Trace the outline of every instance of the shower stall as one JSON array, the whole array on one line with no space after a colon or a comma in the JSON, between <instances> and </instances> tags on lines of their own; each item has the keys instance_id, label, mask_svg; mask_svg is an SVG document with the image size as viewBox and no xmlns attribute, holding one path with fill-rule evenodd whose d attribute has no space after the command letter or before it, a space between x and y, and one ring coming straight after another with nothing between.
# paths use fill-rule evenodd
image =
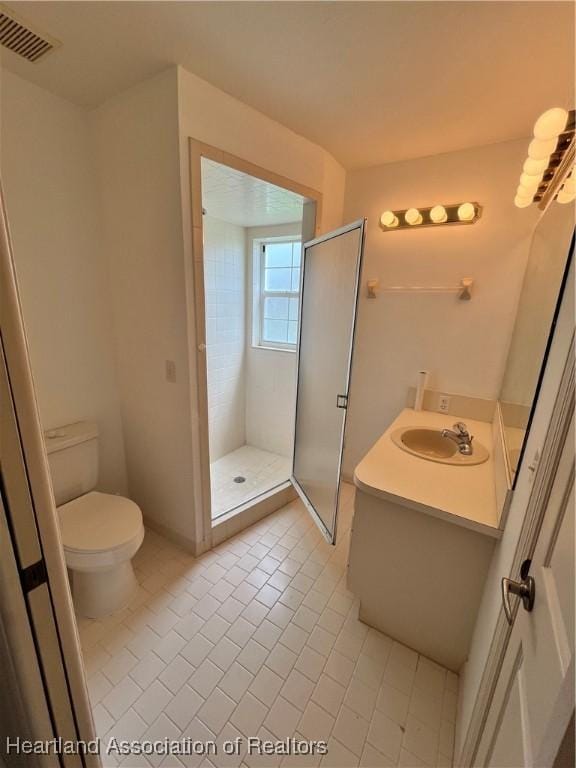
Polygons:
<instances>
[{"instance_id":1,"label":"shower stall","mask_svg":"<svg viewBox=\"0 0 576 768\"><path fill-rule=\"evenodd\" d=\"M192 188L202 192L193 201L196 283L196 322L201 342L198 347L201 482L204 540L210 547L291 500L297 493L328 541L335 544L340 494L341 467L363 251L365 223L363 219L319 237L314 237L321 195L210 147L191 141Z\"/></svg>"},{"instance_id":2,"label":"shower stall","mask_svg":"<svg viewBox=\"0 0 576 768\"><path fill-rule=\"evenodd\" d=\"M303 212L307 198L213 160L202 158L203 248L210 483L212 520L216 520L241 508L287 482L291 475L296 384L296 358Z\"/></svg>"}]
</instances>

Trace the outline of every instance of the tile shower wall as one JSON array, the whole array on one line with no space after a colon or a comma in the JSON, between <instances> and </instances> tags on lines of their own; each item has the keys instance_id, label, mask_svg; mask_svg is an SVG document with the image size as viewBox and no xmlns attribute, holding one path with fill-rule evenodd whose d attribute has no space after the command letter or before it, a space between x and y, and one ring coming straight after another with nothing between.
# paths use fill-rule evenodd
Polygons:
<instances>
[{"instance_id":1,"label":"tile shower wall","mask_svg":"<svg viewBox=\"0 0 576 768\"><path fill-rule=\"evenodd\" d=\"M206 215L204 219L204 243L208 393L209 421L210 460L214 461L243 445L245 441L245 235L244 228Z\"/></svg>"},{"instance_id":2,"label":"tile shower wall","mask_svg":"<svg viewBox=\"0 0 576 768\"><path fill-rule=\"evenodd\" d=\"M247 387L246 392L246 431L248 444L263 450L291 458L296 392L296 353L255 348L250 346L247 351L246 374Z\"/></svg>"}]
</instances>

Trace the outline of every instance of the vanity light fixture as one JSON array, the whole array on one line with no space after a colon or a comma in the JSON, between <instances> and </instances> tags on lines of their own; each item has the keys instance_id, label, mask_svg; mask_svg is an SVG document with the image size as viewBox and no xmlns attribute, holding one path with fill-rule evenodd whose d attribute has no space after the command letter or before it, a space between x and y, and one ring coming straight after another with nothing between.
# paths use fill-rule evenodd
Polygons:
<instances>
[{"instance_id":1,"label":"vanity light fixture","mask_svg":"<svg viewBox=\"0 0 576 768\"><path fill-rule=\"evenodd\" d=\"M528 147L528 156L523 165L519 183L514 201L518 208L527 208L535 201L541 210L545 209L551 200L555 199L559 202L571 202L574 198L574 192L570 192L572 186L566 177L574 163L575 145L574 138L575 110L568 111L560 107L555 107L543 113L536 121L533 132L534 136Z\"/></svg>"},{"instance_id":2,"label":"vanity light fixture","mask_svg":"<svg viewBox=\"0 0 576 768\"><path fill-rule=\"evenodd\" d=\"M466 202L449 205L436 205L424 208L411 208L404 210L387 210L382 213L379 224L383 231L393 231L403 229L418 229L422 227L438 227L444 225L454 225L473 224L481 217L482 207L476 202Z\"/></svg>"}]
</instances>

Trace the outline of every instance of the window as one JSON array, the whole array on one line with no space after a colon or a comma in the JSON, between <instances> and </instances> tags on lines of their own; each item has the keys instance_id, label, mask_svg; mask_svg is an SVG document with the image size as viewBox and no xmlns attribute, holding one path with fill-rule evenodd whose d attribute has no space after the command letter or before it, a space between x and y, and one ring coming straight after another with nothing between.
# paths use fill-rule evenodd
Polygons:
<instances>
[{"instance_id":1,"label":"window","mask_svg":"<svg viewBox=\"0 0 576 768\"><path fill-rule=\"evenodd\" d=\"M258 312L258 326L255 340L258 346L295 349L297 343L300 279L301 242L297 240L281 240L260 242L258 275L256 271L255 289L255 308Z\"/></svg>"}]
</instances>

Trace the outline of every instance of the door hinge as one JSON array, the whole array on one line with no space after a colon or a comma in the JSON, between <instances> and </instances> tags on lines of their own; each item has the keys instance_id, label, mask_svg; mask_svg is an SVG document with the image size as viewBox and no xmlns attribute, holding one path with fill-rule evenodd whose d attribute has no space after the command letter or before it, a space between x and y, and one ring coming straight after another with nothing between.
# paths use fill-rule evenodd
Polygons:
<instances>
[{"instance_id":1,"label":"door hinge","mask_svg":"<svg viewBox=\"0 0 576 768\"><path fill-rule=\"evenodd\" d=\"M348 404L348 399L347 395L344 395L341 394L337 395L337 401L336 406L337 408L346 409Z\"/></svg>"},{"instance_id":2,"label":"door hinge","mask_svg":"<svg viewBox=\"0 0 576 768\"><path fill-rule=\"evenodd\" d=\"M27 594L39 586L47 582L47 573L44 559L42 559L22 570L20 574L21 582L24 593Z\"/></svg>"}]
</instances>

